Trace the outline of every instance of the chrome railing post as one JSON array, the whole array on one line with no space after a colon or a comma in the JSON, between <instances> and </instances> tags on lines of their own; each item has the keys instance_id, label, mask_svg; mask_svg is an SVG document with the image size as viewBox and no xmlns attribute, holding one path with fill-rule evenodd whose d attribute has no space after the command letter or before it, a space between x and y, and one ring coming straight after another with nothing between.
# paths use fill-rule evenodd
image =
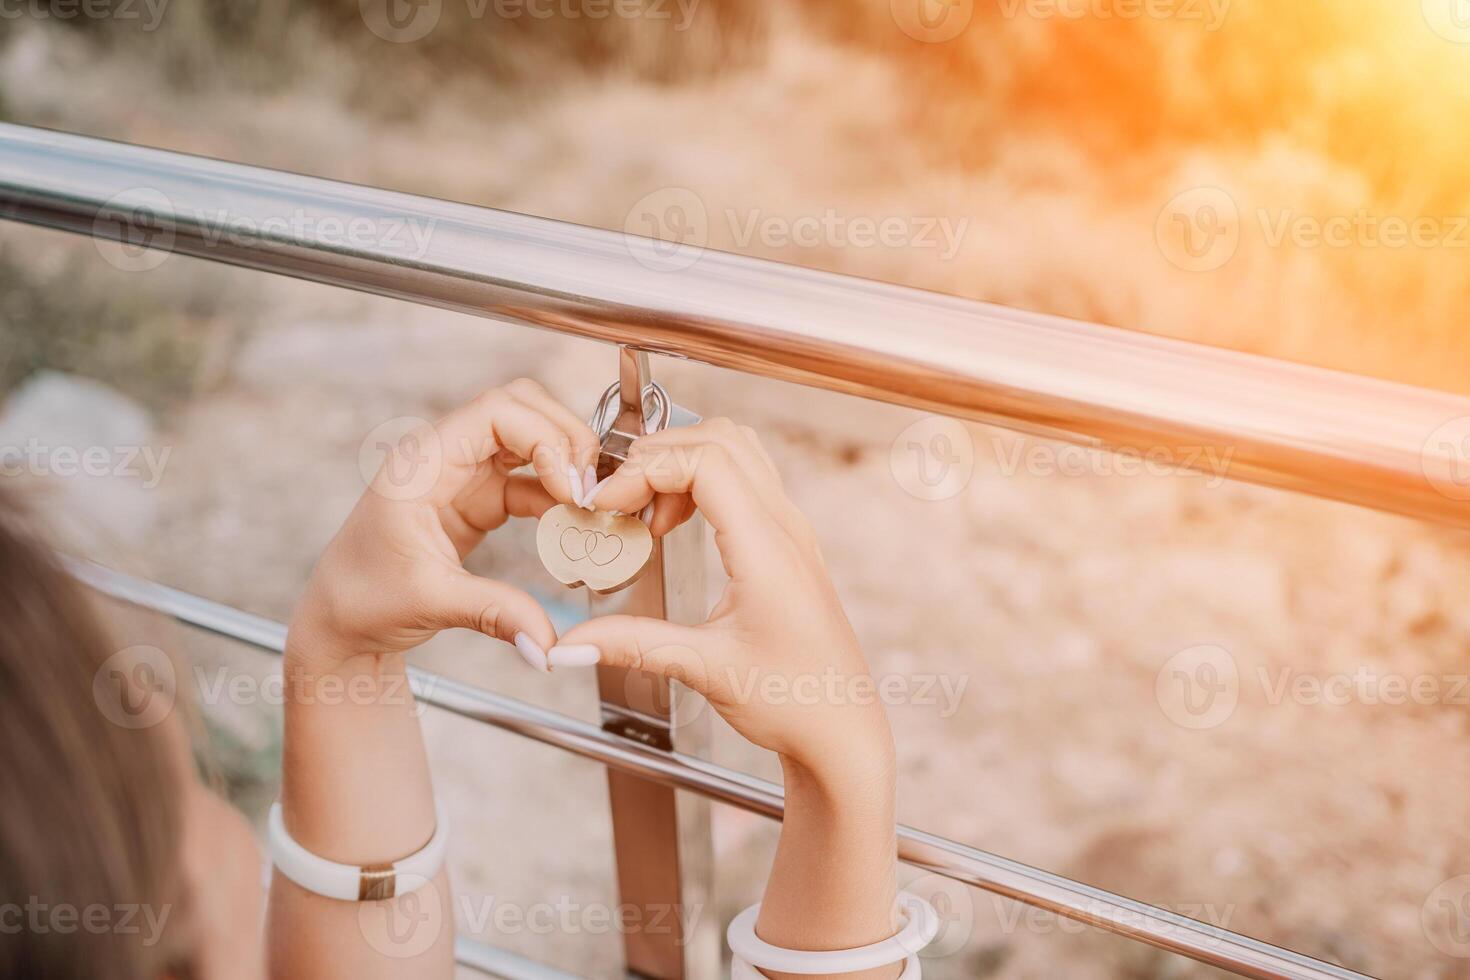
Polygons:
<instances>
[{"instance_id":1,"label":"chrome railing post","mask_svg":"<svg viewBox=\"0 0 1470 980\"><path fill-rule=\"evenodd\" d=\"M628 973L663 980L714 980L720 965L717 925L710 897L712 873L709 802L695 794L678 798L673 787L609 768L608 780L620 903L632 912L623 933ZM707 756L709 723L692 693L681 691L677 703L669 682L651 673L601 665L598 675L602 730L661 751ZM703 521L697 517L659 541L642 576L631 587L607 596L590 595L593 615L621 613L697 624L704 619ZM619 347L619 407L611 438L624 442L644 432L644 388L652 381L648 354L628 347ZM613 470L618 463L605 452L599 463L599 479Z\"/></svg>"}]
</instances>

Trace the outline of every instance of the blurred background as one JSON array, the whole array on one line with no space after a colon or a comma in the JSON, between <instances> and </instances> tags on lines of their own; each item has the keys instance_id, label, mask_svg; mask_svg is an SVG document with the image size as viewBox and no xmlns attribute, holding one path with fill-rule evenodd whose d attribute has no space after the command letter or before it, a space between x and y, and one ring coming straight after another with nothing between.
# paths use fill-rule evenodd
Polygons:
<instances>
[{"instance_id":1,"label":"blurred background","mask_svg":"<svg viewBox=\"0 0 1470 980\"><path fill-rule=\"evenodd\" d=\"M1461 0L879 0L792 4L768 0L292 0L110 0L85 8L38 0L0 9L0 118L624 230L691 204L709 246L1451 391L1470 391L1462 308L1470 285L1470 7ZM1470 865L1466 537L1455 531L1202 475L1140 473L1056 444L681 363L655 366L678 402L756 426L813 523L876 673L944 679L948 691L891 705L901 761L901 819L937 833L1378 976L1470 977L1470 906L1460 902ZM282 620L316 557L361 491L368 433L398 416L435 416L487 386L528 374L586 414L615 371L608 347L173 256L137 269L86 238L0 225L0 450L10 450L4 478L42 508L69 549ZM454 875L473 907L616 904L600 768L433 711L426 718L438 785L455 815ZM944 896L945 930L925 973L938 977L1208 977L1204 966L926 878L915 886ZM279 711L259 698L218 696L219 677L268 673L270 659L118 609L117 645L155 644L193 658L218 767L236 801L258 817L271 798L279 755ZM434 670L593 720L591 675L533 676L493 640L446 634L421 653ZM461 931L589 977L619 976L619 942L604 930L503 928L466 915ZM716 918L756 900L776 835L769 821L717 808ZM583 612L537 565L530 527L497 533L472 566L530 587L567 623ZM935 493L897 447L916 431L950 438L960 474ZM1204 661L1231 675L1227 709L1200 715L1169 680ZM720 730L715 759L772 778L773 761ZM63 448L104 447L111 464L80 476L61 464ZM898 232L876 243L864 228L887 221ZM1394 697L1395 677L1428 694Z\"/></svg>"}]
</instances>

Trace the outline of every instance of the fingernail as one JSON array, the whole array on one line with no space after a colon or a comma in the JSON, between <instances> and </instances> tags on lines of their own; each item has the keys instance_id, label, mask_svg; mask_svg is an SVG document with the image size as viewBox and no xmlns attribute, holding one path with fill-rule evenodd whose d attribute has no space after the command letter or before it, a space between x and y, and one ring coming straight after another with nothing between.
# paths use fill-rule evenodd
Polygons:
<instances>
[{"instance_id":1,"label":"fingernail","mask_svg":"<svg viewBox=\"0 0 1470 980\"><path fill-rule=\"evenodd\" d=\"M583 507L590 510L594 508L593 500L612 477L610 476L594 484L591 488L584 496L581 503Z\"/></svg>"},{"instance_id":2,"label":"fingernail","mask_svg":"<svg viewBox=\"0 0 1470 980\"><path fill-rule=\"evenodd\" d=\"M547 654L535 640L523 632L517 632L514 637L514 644L522 657L529 666L541 673L549 672Z\"/></svg>"},{"instance_id":3,"label":"fingernail","mask_svg":"<svg viewBox=\"0 0 1470 980\"><path fill-rule=\"evenodd\" d=\"M654 509L653 503L649 503L639 514L639 518L646 526L651 526L651 520L653 515Z\"/></svg>"},{"instance_id":4,"label":"fingernail","mask_svg":"<svg viewBox=\"0 0 1470 980\"><path fill-rule=\"evenodd\" d=\"M600 650L593 644L569 644L553 646L547 654L547 660L550 667L582 667L596 665L600 659Z\"/></svg>"},{"instance_id":5,"label":"fingernail","mask_svg":"<svg viewBox=\"0 0 1470 980\"><path fill-rule=\"evenodd\" d=\"M596 472L594 466L587 466L584 471L582 486L583 499L587 500L590 493L596 484Z\"/></svg>"},{"instance_id":6,"label":"fingernail","mask_svg":"<svg viewBox=\"0 0 1470 980\"><path fill-rule=\"evenodd\" d=\"M574 466L568 464L566 472L570 492L573 502L579 506L585 507L582 485L582 478L577 472Z\"/></svg>"}]
</instances>

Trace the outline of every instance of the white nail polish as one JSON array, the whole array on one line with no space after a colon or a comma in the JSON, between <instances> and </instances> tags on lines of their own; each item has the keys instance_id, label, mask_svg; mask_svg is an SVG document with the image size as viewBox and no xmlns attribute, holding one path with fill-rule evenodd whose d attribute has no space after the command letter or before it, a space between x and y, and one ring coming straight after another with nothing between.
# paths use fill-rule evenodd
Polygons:
<instances>
[{"instance_id":1,"label":"white nail polish","mask_svg":"<svg viewBox=\"0 0 1470 980\"><path fill-rule=\"evenodd\" d=\"M536 641L526 634L521 632L514 635L514 644L522 657L529 666L541 673L549 673L547 655Z\"/></svg>"},{"instance_id":2,"label":"white nail polish","mask_svg":"<svg viewBox=\"0 0 1470 980\"><path fill-rule=\"evenodd\" d=\"M582 479L573 466L568 464L566 471L570 493L572 500L576 505L585 507L584 498L582 487Z\"/></svg>"},{"instance_id":3,"label":"white nail polish","mask_svg":"<svg viewBox=\"0 0 1470 980\"><path fill-rule=\"evenodd\" d=\"M639 519L647 526L651 526L651 521L654 511L654 506L652 502L639 513Z\"/></svg>"},{"instance_id":4,"label":"white nail polish","mask_svg":"<svg viewBox=\"0 0 1470 980\"><path fill-rule=\"evenodd\" d=\"M612 477L610 476L598 482L584 495L581 505L588 510L595 509L593 502L595 497Z\"/></svg>"},{"instance_id":5,"label":"white nail polish","mask_svg":"<svg viewBox=\"0 0 1470 980\"><path fill-rule=\"evenodd\" d=\"M595 467L589 466L584 469L582 488L583 500L588 499L587 495L591 493L597 482Z\"/></svg>"},{"instance_id":6,"label":"white nail polish","mask_svg":"<svg viewBox=\"0 0 1470 980\"><path fill-rule=\"evenodd\" d=\"M547 661L551 667L582 667L596 665L600 660L600 651L595 645L587 644L554 645L547 654Z\"/></svg>"}]
</instances>

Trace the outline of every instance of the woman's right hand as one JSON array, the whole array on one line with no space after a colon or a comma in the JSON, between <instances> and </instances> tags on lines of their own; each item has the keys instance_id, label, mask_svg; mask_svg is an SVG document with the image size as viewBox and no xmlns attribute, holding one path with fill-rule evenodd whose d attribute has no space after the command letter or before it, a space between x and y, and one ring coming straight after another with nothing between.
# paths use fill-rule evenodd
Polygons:
<instances>
[{"instance_id":1,"label":"woman's right hand","mask_svg":"<svg viewBox=\"0 0 1470 980\"><path fill-rule=\"evenodd\" d=\"M780 754L786 797L781 836L755 928L761 939L791 950L828 950L860 947L891 936L897 929L894 911L896 853L894 749L887 718L855 636L838 600L811 529L783 491L776 469L751 429L717 419L694 427L668 430L635 441L628 461L594 490L593 505L635 514L659 494L651 522L653 533L666 533L696 504L711 524L730 581L706 623L693 627L626 615L593 619L567 632L547 656L553 666L598 662L646 670L680 680L696 690L745 738ZM900 970L891 966L849 975L854 980L891 980Z\"/></svg>"},{"instance_id":2,"label":"woman's right hand","mask_svg":"<svg viewBox=\"0 0 1470 980\"><path fill-rule=\"evenodd\" d=\"M588 621L567 632L547 656L552 667L598 662L650 671L675 678L699 692L740 734L823 779L839 776L844 783L892 780L893 745L886 717L863 655L833 587L811 528L784 492L777 471L752 429L718 418L692 427L665 430L634 441L626 462L593 490L592 503L596 508L636 514L659 495L651 525L656 534L666 533L689 512L690 499L710 522L730 582L705 623L693 627L633 616L610 616Z\"/></svg>"}]
</instances>

